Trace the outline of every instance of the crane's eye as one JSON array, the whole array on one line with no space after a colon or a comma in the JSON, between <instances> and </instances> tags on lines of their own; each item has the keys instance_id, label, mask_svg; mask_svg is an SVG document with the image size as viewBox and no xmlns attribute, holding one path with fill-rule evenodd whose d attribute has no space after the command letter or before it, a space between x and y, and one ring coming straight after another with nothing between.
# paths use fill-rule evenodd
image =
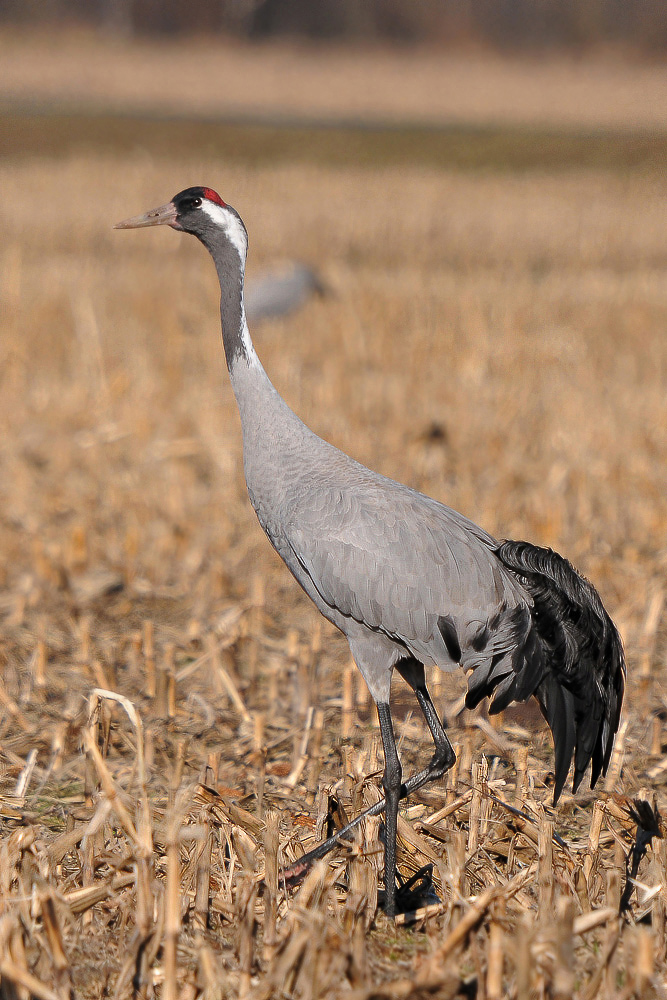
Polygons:
<instances>
[{"instance_id":1,"label":"crane's eye","mask_svg":"<svg viewBox=\"0 0 667 1000\"><path fill-rule=\"evenodd\" d=\"M201 207L203 199L199 196L189 196L180 200L180 211L189 212L198 208Z\"/></svg>"}]
</instances>

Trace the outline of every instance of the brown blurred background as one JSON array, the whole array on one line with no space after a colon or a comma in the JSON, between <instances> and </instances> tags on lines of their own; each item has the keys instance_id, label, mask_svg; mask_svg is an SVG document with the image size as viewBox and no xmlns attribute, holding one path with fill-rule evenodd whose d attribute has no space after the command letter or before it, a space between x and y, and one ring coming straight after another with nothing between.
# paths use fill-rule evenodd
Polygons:
<instances>
[{"instance_id":1,"label":"brown blurred background","mask_svg":"<svg viewBox=\"0 0 667 1000\"><path fill-rule=\"evenodd\" d=\"M535 0L422 0L418 3L400 0L282 0L161 0L3 0L0 15L7 21L30 23L36 19L54 25L74 22L122 35L146 34L171 35L198 33L220 33L253 40L290 36L311 39L357 42L394 42L402 45L427 42L449 46L474 42L514 50L617 44L655 55L667 48L667 28L663 3L658 0Z\"/></svg>"}]
</instances>

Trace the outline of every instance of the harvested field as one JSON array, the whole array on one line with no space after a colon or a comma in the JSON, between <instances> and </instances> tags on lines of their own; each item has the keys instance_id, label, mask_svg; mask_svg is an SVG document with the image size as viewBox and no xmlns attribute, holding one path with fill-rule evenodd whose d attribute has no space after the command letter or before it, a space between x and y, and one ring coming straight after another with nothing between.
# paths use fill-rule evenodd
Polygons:
<instances>
[{"instance_id":1,"label":"harvested field","mask_svg":"<svg viewBox=\"0 0 667 1000\"><path fill-rule=\"evenodd\" d=\"M594 169L456 172L422 164L348 166L254 162L121 144L118 149L65 151L48 159L9 149L0 164L2 248L0 390L0 996L9 997L298 997L653 997L666 990L667 855L653 807L664 812L667 546L667 184L661 172ZM499 536L523 537L558 548L595 582L621 630L628 654L629 688L621 735L607 780L550 808L552 753L546 728L530 705L495 719L462 710L463 677L433 676L433 691L460 759L445 783L414 797L402 811L400 868L406 877L432 863L434 891L411 924L391 925L376 909L381 857L376 819L294 888L279 883L276 869L292 864L336 822L377 799L381 756L376 721L343 639L320 619L265 541L244 493L238 419L220 354L215 273L201 246L172 232L116 233L109 226L197 182L213 185L242 213L252 238L249 279L280 257L304 260L318 269L328 290L290 319L265 323L254 332L258 350L278 389L313 428L363 462L448 502ZM406 772L423 761L431 743L400 679L396 681L397 733ZM636 859L638 882L626 879Z\"/></svg>"}]
</instances>

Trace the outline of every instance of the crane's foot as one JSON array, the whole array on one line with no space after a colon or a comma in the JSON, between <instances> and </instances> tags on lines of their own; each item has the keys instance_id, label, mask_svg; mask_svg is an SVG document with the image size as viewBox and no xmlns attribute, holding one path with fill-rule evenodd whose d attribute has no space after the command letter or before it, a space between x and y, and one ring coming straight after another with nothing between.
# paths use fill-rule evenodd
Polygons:
<instances>
[{"instance_id":1,"label":"crane's foot","mask_svg":"<svg viewBox=\"0 0 667 1000\"><path fill-rule=\"evenodd\" d=\"M325 857L346 840L350 840L354 830L367 818L379 815L385 811L386 799L383 797L352 820L344 827L325 840L288 867L280 870L279 879L288 888L295 888L305 877L315 862ZM442 762L438 754L426 768L410 777L401 787L399 799L403 799L444 772L441 768Z\"/></svg>"},{"instance_id":2,"label":"crane's foot","mask_svg":"<svg viewBox=\"0 0 667 1000\"><path fill-rule=\"evenodd\" d=\"M411 913L423 907L442 902L436 892L433 880L433 863L428 863L412 875L408 880L404 880L398 872L395 899L395 912L387 915L393 917L399 914ZM378 904L387 912L385 908L385 891L381 889L378 895Z\"/></svg>"}]
</instances>

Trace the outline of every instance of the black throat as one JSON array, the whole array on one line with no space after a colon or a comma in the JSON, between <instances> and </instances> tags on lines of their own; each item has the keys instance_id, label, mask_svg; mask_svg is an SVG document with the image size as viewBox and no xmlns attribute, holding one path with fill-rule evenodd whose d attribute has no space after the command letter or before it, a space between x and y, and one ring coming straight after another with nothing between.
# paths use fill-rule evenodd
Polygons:
<instances>
[{"instance_id":1,"label":"black throat","mask_svg":"<svg viewBox=\"0 0 667 1000\"><path fill-rule=\"evenodd\" d=\"M244 336L245 321L243 302L243 294L245 263L245 253L241 254L225 230L202 213L198 213L197 227L190 229L210 252L217 270L221 292L220 307L222 334L227 365L230 370L240 359L249 360L246 340ZM242 231L245 235L245 227L235 211L228 206L224 210L237 217Z\"/></svg>"}]
</instances>

